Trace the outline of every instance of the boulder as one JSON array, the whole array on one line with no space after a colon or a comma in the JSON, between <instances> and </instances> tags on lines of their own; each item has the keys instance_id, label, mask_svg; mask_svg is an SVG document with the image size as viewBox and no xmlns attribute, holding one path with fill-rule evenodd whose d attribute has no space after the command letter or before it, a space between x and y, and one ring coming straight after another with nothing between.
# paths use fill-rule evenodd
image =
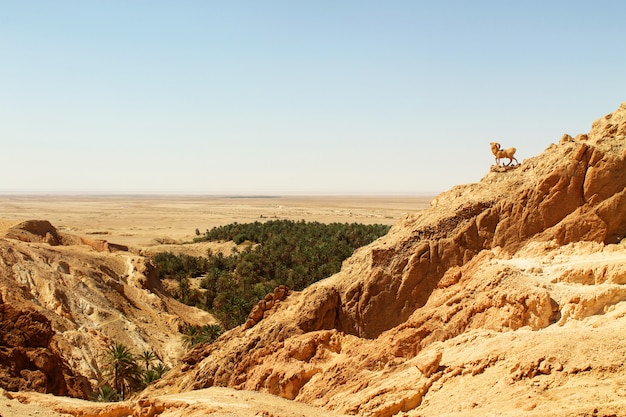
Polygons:
<instances>
[{"instance_id":1,"label":"boulder","mask_svg":"<svg viewBox=\"0 0 626 417\"><path fill-rule=\"evenodd\" d=\"M91 391L86 379L75 374L67 363L63 360L53 339L54 333L49 320L43 315L34 311L19 310L4 302L0 295L0 388L12 391L28 390L57 395L68 395L86 399Z\"/></svg>"}]
</instances>

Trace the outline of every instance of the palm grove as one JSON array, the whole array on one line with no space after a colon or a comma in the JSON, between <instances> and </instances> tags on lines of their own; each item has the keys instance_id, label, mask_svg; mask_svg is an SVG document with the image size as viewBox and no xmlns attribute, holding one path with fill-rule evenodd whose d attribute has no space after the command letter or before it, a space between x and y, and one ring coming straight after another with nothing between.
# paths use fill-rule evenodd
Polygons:
<instances>
[{"instance_id":1,"label":"palm grove","mask_svg":"<svg viewBox=\"0 0 626 417\"><path fill-rule=\"evenodd\" d=\"M108 347L103 356L104 367L105 371L105 381L99 388L95 395L95 400L108 402L111 401L124 400L128 394L136 390L144 388L162 376L168 369L157 357L152 351L144 351L139 355L135 355L125 344L112 342Z\"/></svg>"},{"instance_id":2,"label":"palm grove","mask_svg":"<svg viewBox=\"0 0 626 417\"><path fill-rule=\"evenodd\" d=\"M206 257L196 257L165 252L152 257L160 279L173 278L179 282L174 295L179 301L211 312L218 317L226 328L231 328L243 323L254 304L279 285L285 285L298 291L319 280L338 272L343 261L351 255L356 249L369 243L388 232L389 226L378 224L372 225L340 223L325 224L317 222L274 220L244 224L233 223L208 230L193 241L232 241L244 249L235 249L231 255L208 252ZM149 350L137 355L122 343L111 343L102 358L104 369L103 382L94 396L100 401L111 401L124 400L132 392L144 388L162 376L169 369ZM220 325L189 326L183 337L183 344L188 348L203 343L212 343L225 331ZM191 288L190 278L201 278L200 289Z\"/></svg>"},{"instance_id":3,"label":"palm grove","mask_svg":"<svg viewBox=\"0 0 626 417\"><path fill-rule=\"evenodd\" d=\"M272 221L241 224L235 223L208 230L193 241L232 241L241 247L230 255L209 252L206 257L198 257L161 253L154 256L153 261L159 272L159 278L175 278L178 282L178 288L174 295L182 302L211 312L218 317L227 329L243 323L254 304L279 285L286 285L293 290L300 291L315 282L339 271L343 260L351 256L355 249L368 244L388 232L389 226L380 224L368 225L353 223L327 223L281 220ZM200 288L191 288L190 278L200 278Z\"/></svg>"}]
</instances>

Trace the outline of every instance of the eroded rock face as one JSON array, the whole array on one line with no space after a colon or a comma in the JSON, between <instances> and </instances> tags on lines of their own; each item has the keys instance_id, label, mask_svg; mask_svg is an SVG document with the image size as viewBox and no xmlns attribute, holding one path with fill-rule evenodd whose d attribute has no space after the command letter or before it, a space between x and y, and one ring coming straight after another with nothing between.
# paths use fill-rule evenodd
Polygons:
<instances>
[{"instance_id":1,"label":"eroded rock face","mask_svg":"<svg viewBox=\"0 0 626 417\"><path fill-rule=\"evenodd\" d=\"M626 105L622 105L616 113L595 122L590 133L573 141L550 146L543 154L525 161L519 169L507 173L490 172L477 184L457 187L437 197L431 212L408 217L391 231L389 235L379 240L347 262L346 273L352 268L366 279L344 280L339 291L341 295L337 308L339 318L338 329L358 336L372 338L403 322L417 309L423 306L446 272L451 268L464 265L482 250L500 247L512 254L532 240L554 241L559 245L582 241L618 243L626 234L626 141L624 137ZM384 311L394 311L393 315L384 315Z\"/></svg>"},{"instance_id":2,"label":"eroded rock face","mask_svg":"<svg viewBox=\"0 0 626 417\"><path fill-rule=\"evenodd\" d=\"M28 220L17 224L6 231L5 238L14 239L24 242L37 243L44 243L53 246L57 246L62 245L66 246L77 245L86 245L97 251L102 252L128 251L128 247L112 243L105 240L97 239L90 239L60 232L47 220Z\"/></svg>"},{"instance_id":3,"label":"eroded rock face","mask_svg":"<svg viewBox=\"0 0 626 417\"><path fill-rule=\"evenodd\" d=\"M285 299L273 314L250 328L236 328L186 362L185 370L176 370L160 386L186 390L217 385L268 392L350 414L386 416L405 411L435 410L432 401L422 405L425 396L442 399L438 412L461 411L496 402L495 397L483 396L484 386L494 386L506 374L512 384L545 375L553 386L564 386L563 373L573 380L585 377L577 352L567 348L570 343L593 339L598 326L613 326L605 340L612 340L616 328L626 329L623 312L626 308L625 268L626 248L620 243L626 232L626 103L614 113L596 121L588 134L566 137L540 155L524 161L519 168L508 171L491 171L478 183L456 187L432 200L432 209L405 218L385 236L357 252L344 263L341 272ZM436 381L467 388L476 401L446 410L444 396L437 396L433 388L450 393ZM625 377L625 369L611 365L626 353L626 347L615 342L606 358L594 356L599 369L606 369L606 378ZM550 354L529 348L524 339L544 343ZM475 378L484 374L483 387L473 387L465 375ZM463 354L465 346L482 345L482 352ZM590 341L586 348L602 350L602 343ZM602 319L611 315L618 318L617 322ZM589 264L588 258L596 256L599 262ZM578 326L576 332L567 333L569 326ZM498 395L508 397L504 389ZM525 334L517 341L515 334Z\"/></svg>"},{"instance_id":4,"label":"eroded rock face","mask_svg":"<svg viewBox=\"0 0 626 417\"><path fill-rule=\"evenodd\" d=\"M116 249L116 245L105 243L99 247L87 245L79 237L56 233L54 227L47 222L25 222L7 232L8 238L0 238L0 294L4 301L5 311L18 316L2 325L2 330L12 329L3 336L10 352L0 349L6 360L20 365L10 365L6 372L7 389L28 389L58 394L84 397L86 390L97 386L103 374L103 354L110 342L123 343L136 354L151 350L169 367L175 366L182 354L182 331L189 325L203 325L217 322L210 314L175 301L163 289L154 268L146 258ZM63 377L73 375L86 386L78 391L70 380L64 382ZM35 236L57 236L61 244L53 245ZM11 234L15 230L29 230L28 239ZM25 349L22 344L31 342L36 344Z\"/></svg>"},{"instance_id":5,"label":"eroded rock face","mask_svg":"<svg viewBox=\"0 0 626 417\"><path fill-rule=\"evenodd\" d=\"M272 314L278 306L279 303L287 297L290 291L288 287L284 285L277 286L273 292L268 294L253 307L244 325L245 329L249 329L258 323L258 322Z\"/></svg>"},{"instance_id":6,"label":"eroded rock face","mask_svg":"<svg viewBox=\"0 0 626 417\"><path fill-rule=\"evenodd\" d=\"M6 234L7 238L15 239L26 242L35 242L46 243L55 246L62 244L62 239L54 226L48 220L29 220L20 223L9 229Z\"/></svg>"},{"instance_id":7,"label":"eroded rock face","mask_svg":"<svg viewBox=\"0 0 626 417\"><path fill-rule=\"evenodd\" d=\"M68 395L86 399L90 391L86 378L76 375L62 358L58 350L58 345L53 338L54 334L50 321L42 314L32 311L19 310L4 302L0 295L0 388L12 391L28 390L59 395Z\"/></svg>"}]
</instances>

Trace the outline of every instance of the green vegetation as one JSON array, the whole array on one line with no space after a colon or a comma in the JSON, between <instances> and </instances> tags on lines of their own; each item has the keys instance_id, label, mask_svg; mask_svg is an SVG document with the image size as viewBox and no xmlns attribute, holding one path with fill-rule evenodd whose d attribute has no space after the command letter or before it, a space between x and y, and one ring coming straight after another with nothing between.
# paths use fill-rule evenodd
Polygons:
<instances>
[{"instance_id":1,"label":"green vegetation","mask_svg":"<svg viewBox=\"0 0 626 417\"><path fill-rule=\"evenodd\" d=\"M283 284L298 291L321 279L328 277L339 271L343 260L351 256L355 249L368 244L388 232L390 226L340 223L325 224L317 222L275 220L242 224L235 223L208 230L193 241L233 241L239 245L248 243L244 249L228 256L209 252L207 258L161 253L154 256L153 261L159 272L159 278L175 278L179 284L175 296L182 302L210 311L218 317L228 329L243 323L254 304L277 286ZM190 278L202 277L199 290L191 287Z\"/></svg>"},{"instance_id":2,"label":"green vegetation","mask_svg":"<svg viewBox=\"0 0 626 417\"><path fill-rule=\"evenodd\" d=\"M134 355L130 349L125 345L121 343L111 343L104 354L104 382L99 388L94 395L96 401L109 402L125 400L129 393L145 388L149 384L162 377L169 369L161 361L154 367L153 363L158 360L157 356L151 351L145 351L140 355Z\"/></svg>"},{"instance_id":3,"label":"green vegetation","mask_svg":"<svg viewBox=\"0 0 626 417\"><path fill-rule=\"evenodd\" d=\"M105 384L98 389L94 396L94 400L100 402L114 402L119 401L119 396L115 390L109 385Z\"/></svg>"},{"instance_id":4,"label":"green vegetation","mask_svg":"<svg viewBox=\"0 0 626 417\"><path fill-rule=\"evenodd\" d=\"M120 343L113 343L108 348L105 354L105 363L108 367L107 370L111 373L113 390L118 394L122 401L125 399L126 393L131 391L139 385L140 377L141 373L134 356L126 346Z\"/></svg>"},{"instance_id":5,"label":"green vegetation","mask_svg":"<svg viewBox=\"0 0 626 417\"><path fill-rule=\"evenodd\" d=\"M147 374L148 373L153 362L157 360L157 356L151 351L144 351L139 355L138 359L145 364L145 374Z\"/></svg>"},{"instance_id":6,"label":"green vegetation","mask_svg":"<svg viewBox=\"0 0 626 417\"><path fill-rule=\"evenodd\" d=\"M220 326L215 324L199 326L190 326L185 333L183 337L183 343L187 348L191 348L198 344L205 343L211 343L215 341L225 330Z\"/></svg>"}]
</instances>

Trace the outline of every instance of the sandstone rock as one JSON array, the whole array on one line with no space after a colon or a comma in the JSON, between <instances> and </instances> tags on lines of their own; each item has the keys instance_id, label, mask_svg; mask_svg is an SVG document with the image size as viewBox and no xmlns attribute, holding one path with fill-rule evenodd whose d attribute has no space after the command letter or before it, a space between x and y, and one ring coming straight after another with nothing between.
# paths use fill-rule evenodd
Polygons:
<instances>
[{"instance_id":1,"label":"sandstone rock","mask_svg":"<svg viewBox=\"0 0 626 417\"><path fill-rule=\"evenodd\" d=\"M128 251L128 247L103 240L98 239L94 240L58 232L56 228L47 220L29 220L20 223L8 229L5 235L6 238L19 240L25 242L45 243L52 246L65 245L75 245L80 244L89 246L97 251L102 252Z\"/></svg>"},{"instance_id":2,"label":"sandstone rock","mask_svg":"<svg viewBox=\"0 0 626 417\"><path fill-rule=\"evenodd\" d=\"M260 321L263 317L264 309L258 304L253 307L248 317L248 319L252 320L256 322Z\"/></svg>"},{"instance_id":3,"label":"sandstone rock","mask_svg":"<svg viewBox=\"0 0 626 417\"><path fill-rule=\"evenodd\" d=\"M123 245L114 244L105 240L97 239L96 240L80 237L81 244L89 246L99 252L107 252L124 251L128 251L128 247Z\"/></svg>"},{"instance_id":4,"label":"sandstone rock","mask_svg":"<svg viewBox=\"0 0 626 417\"><path fill-rule=\"evenodd\" d=\"M127 345L134 353L152 349L170 368L176 364L183 350L182 331L190 325L203 325L217 322L210 314L179 303L171 298L162 288L157 272L147 259L122 251L111 251L111 245L104 246L105 251L97 252L85 247L79 240L69 240L66 235L58 233L61 244L53 247L36 240L31 236L54 235L54 228L46 222L28 222L19 230L29 230L31 243L24 243L24 239L0 239L0 293L9 309L4 310L5 318L0 329L0 357L4 345L11 349L4 358L14 365L4 372L0 364L0 381L7 381L4 386L8 389L28 389L58 394L85 397L97 383L102 371L102 354L111 339Z\"/></svg>"},{"instance_id":5,"label":"sandstone rock","mask_svg":"<svg viewBox=\"0 0 626 417\"><path fill-rule=\"evenodd\" d=\"M458 186L432 200L431 209L405 217L385 236L346 259L341 272L288 298L270 315L247 330L233 329L214 344L209 355L187 374L169 379L183 390L216 385L271 392L315 405L352 414L389 415L410 409L415 416L482 410L472 415L490 414L489 404L500 404L498 398L510 398L507 390L497 383L507 375L518 393L534 394L517 384L529 379L544 391L569 384L554 374L564 372L574 381L587 381L584 373L599 372L588 362L601 363L605 378L623 378L623 367L616 365L626 352L616 333L624 332L626 314L623 264L626 259L626 249L617 244L626 236L626 103L614 113L595 122L588 135L567 136L540 155L526 160L513 171L491 170L479 183ZM331 332L338 350L328 350L319 335ZM580 254L602 254L597 264L576 258ZM588 352L604 350L603 343L609 343L612 351L589 358ZM457 398L460 391L464 402L450 409L450 398ZM540 400L525 408L546 412ZM274 291L274 300L281 300L280 291Z\"/></svg>"},{"instance_id":6,"label":"sandstone rock","mask_svg":"<svg viewBox=\"0 0 626 417\"><path fill-rule=\"evenodd\" d=\"M30 242L46 243L53 246L59 245L61 240L56 228L47 220L28 220L20 223L8 229L5 235L7 238L21 240L19 241Z\"/></svg>"},{"instance_id":7,"label":"sandstone rock","mask_svg":"<svg viewBox=\"0 0 626 417\"><path fill-rule=\"evenodd\" d=\"M559 141L560 145L561 144L569 142L573 142L575 140L568 134L564 134Z\"/></svg>"},{"instance_id":8,"label":"sandstone rock","mask_svg":"<svg viewBox=\"0 0 626 417\"><path fill-rule=\"evenodd\" d=\"M274 289L274 294L273 292L274 298L273 296L274 300L282 300L288 295L289 291L288 287L284 285L280 285Z\"/></svg>"},{"instance_id":9,"label":"sandstone rock","mask_svg":"<svg viewBox=\"0 0 626 417\"><path fill-rule=\"evenodd\" d=\"M272 314L272 310L280 301L285 299L289 292L288 286L280 285L274 289L274 292L266 295L263 299L258 301L249 314L244 326L245 329L249 329L263 319L268 317Z\"/></svg>"},{"instance_id":10,"label":"sandstone rock","mask_svg":"<svg viewBox=\"0 0 626 417\"><path fill-rule=\"evenodd\" d=\"M58 395L70 395L86 399L90 392L90 388L85 379L75 375L68 365L61 357L56 344L52 343L53 331L49 320L38 312L17 310L10 305L5 303L0 295L0 387L11 391L26 390L31 390Z\"/></svg>"},{"instance_id":11,"label":"sandstone rock","mask_svg":"<svg viewBox=\"0 0 626 417\"><path fill-rule=\"evenodd\" d=\"M441 361L442 355L442 351L432 350L431 351L418 355L415 362L415 365L426 378L430 377L439 367Z\"/></svg>"}]
</instances>

